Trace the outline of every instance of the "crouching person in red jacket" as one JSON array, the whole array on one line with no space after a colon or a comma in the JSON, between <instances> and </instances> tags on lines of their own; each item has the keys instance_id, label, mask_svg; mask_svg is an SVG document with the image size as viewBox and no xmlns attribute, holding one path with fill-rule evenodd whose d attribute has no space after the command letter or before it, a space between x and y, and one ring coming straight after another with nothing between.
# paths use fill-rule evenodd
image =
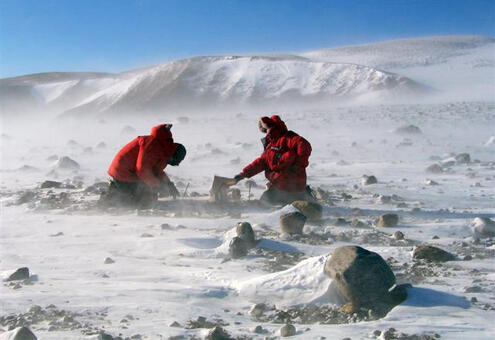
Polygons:
<instances>
[{"instance_id":1,"label":"crouching person in red jacket","mask_svg":"<svg viewBox=\"0 0 495 340\"><path fill-rule=\"evenodd\" d=\"M114 158L107 172L112 178L106 202L112 205L129 205L141 208L150 208L157 198L158 193L165 193L175 198L180 195L173 183L164 172L164 168L169 164L177 167L185 157L186 149L182 144L174 143L171 131L172 124L164 124L153 127L149 136L138 136L122 148Z\"/></svg>"},{"instance_id":2,"label":"crouching person in red jacket","mask_svg":"<svg viewBox=\"0 0 495 340\"><path fill-rule=\"evenodd\" d=\"M261 132L266 133L266 137L262 139L264 147L264 151L261 156L245 167L242 172L234 177L237 182L245 178L250 178L263 171L265 172L265 177L269 180L268 187L259 200L273 204L288 204L296 200L314 200L306 183L307 178L306 173L306 168L309 164L309 159L312 149L309 142L294 132L288 130L284 122L276 114L271 117L262 117L259 121L259 127Z\"/></svg>"}]
</instances>

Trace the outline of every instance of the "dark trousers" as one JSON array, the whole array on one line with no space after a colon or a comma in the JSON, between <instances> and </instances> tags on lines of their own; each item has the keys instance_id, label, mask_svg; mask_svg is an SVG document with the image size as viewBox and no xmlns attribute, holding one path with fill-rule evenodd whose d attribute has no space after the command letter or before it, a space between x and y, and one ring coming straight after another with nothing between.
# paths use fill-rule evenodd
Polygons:
<instances>
[{"instance_id":1,"label":"dark trousers","mask_svg":"<svg viewBox=\"0 0 495 340\"><path fill-rule=\"evenodd\" d=\"M287 192L279 190L275 186L271 186L266 190L263 193L260 198L260 201L268 203L272 205L286 205L298 200L314 201L315 199L311 193L311 189L307 185L305 190L301 192Z\"/></svg>"},{"instance_id":2,"label":"dark trousers","mask_svg":"<svg viewBox=\"0 0 495 340\"><path fill-rule=\"evenodd\" d=\"M113 179L110 182L108 191L101 199L107 206L123 206L141 208L148 208L152 207L157 198L157 196L149 186L141 182L124 182Z\"/></svg>"}]
</instances>

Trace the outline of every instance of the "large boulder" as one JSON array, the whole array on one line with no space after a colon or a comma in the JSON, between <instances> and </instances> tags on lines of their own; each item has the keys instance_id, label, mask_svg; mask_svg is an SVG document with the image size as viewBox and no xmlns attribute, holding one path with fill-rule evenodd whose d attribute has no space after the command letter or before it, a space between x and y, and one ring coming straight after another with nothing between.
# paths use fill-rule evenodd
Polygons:
<instances>
[{"instance_id":1,"label":"large boulder","mask_svg":"<svg viewBox=\"0 0 495 340\"><path fill-rule=\"evenodd\" d=\"M306 221L306 216L299 212L292 212L279 216L279 224L280 228L283 233L292 234L302 234L304 225Z\"/></svg>"},{"instance_id":2,"label":"large boulder","mask_svg":"<svg viewBox=\"0 0 495 340\"><path fill-rule=\"evenodd\" d=\"M455 260L455 256L448 252L439 248L429 245L420 245L414 249L413 254L413 259L421 259L425 260L429 262L445 262Z\"/></svg>"},{"instance_id":3,"label":"large boulder","mask_svg":"<svg viewBox=\"0 0 495 340\"><path fill-rule=\"evenodd\" d=\"M368 308L378 312L388 310L405 299L406 295L405 290L400 294L389 290L396 284L396 279L394 274L389 266L379 254L367 250L358 246L344 246L335 249L325 264L325 273L332 278L335 286L342 297L350 304L358 308Z\"/></svg>"},{"instance_id":4,"label":"large boulder","mask_svg":"<svg viewBox=\"0 0 495 340\"><path fill-rule=\"evenodd\" d=\"M300 200L292 202L292 206L293 206L298 210L310 221L316 221L321 220L322 216L322 210L323 210L321 205L315 202L311 202L303 200Z\"/></svg>"},{"instance_id":5,"label":"large boulder","mask_svg":"<svg viewBox=\"0 0 495 340\"><path fill-rule=\"evenodd\" d=\"M37 338L35 335L29 328L25 327L19 327L12 330L0 334L0 340L37 340Z\"/></svg>"},{"instance_id":6,"label":"large boulder","mask_svg":"<svg viewBox=\"0 0 495 340\"><path fill-rule=\"evenodd\" d=\"M494 221L489 218L478 217L473 220L473 222L474 232L476 237L483 238L495 237L495 221Z\"/></svg>"},{"instance_id":7,"label":"large boulder","mask_svg":"<svg viewBox=\"0 0 495 340\"><path fill-rule=\"evenodd\" d=\"M376 225L379 227L388 228L392 228L397 226L399 219L398 214L388 213L386 214L382 214L377 220Z\"/></svg>"},{"instance_id":8,"label":"large boulder","mask_svg":"<svg viewBox=\"0 0 495 340\"><path fill-rule=\"evenodd\" d=\"M236 232L238 237L246 241L249 246L249 247L253 247L255 245L256 241L255 237L255 233L250 223L248 222L239 222L236 227Z\"/></svg>"}]
</instances>

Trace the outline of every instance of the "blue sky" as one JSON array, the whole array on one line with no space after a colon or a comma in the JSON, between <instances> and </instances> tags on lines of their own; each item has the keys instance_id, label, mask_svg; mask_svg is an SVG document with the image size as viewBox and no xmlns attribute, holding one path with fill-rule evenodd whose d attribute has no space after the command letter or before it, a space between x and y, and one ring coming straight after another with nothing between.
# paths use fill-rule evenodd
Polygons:
<instances>
[{"instance_id":1,"label":"blue sky","mask_svg":"<svg viewBox=\"0 0 495 340\"><path fill-rule=\"evenodd\" d=\"M291 52L409 37L449 34L475 34L495 36L495 0L384 0L298 1L246 0L240 1L220 0L160 0L0 0L0 78L30 73L54 71L103 71L116 72L196 55L215 55L269 52Z\"/></svg>"}]
</instances>

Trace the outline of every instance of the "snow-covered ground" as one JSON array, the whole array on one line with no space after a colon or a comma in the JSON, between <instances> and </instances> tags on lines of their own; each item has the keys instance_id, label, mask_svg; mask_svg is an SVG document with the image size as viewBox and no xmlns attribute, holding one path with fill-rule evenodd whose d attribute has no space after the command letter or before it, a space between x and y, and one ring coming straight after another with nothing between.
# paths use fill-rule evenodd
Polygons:
<instances>
[{"instance_id":1,"label":"snow-covered ground","mask_svg":"<svg viewBox=\"0 0 495 340\"><path fill-rule=\"evenodd\" d=\"M416 277L407 301L394 309L384 319L346 324L296 324L299 339L336 338L367 339L373 331L393 328L409 334L436 333L447 339L486 339L492 337L495 297L494 245L482 243L475 246L470 225L475 216L495 216L495 148L485 144L494 134L495 104L480 102L447 104L328 108L320 111L279 112L290 127L309 139L314 149L308 171L310 185L330 191L335 205L325 207L324 215L329 218L322 226L307 225L304 232L322 236L320 242L278 236L278 211L248 211L239 217L219 216L179 217L168 214L149 214L130 211L121 214L82 210L78 208L97 199L97 194L82 194L85 187L107 178L105 171L115 152L127 141L160 121L172 121L175 139L188 147L188 156L180 167L166 169L182 191L189 182L188 192L207 194L213 174L232 176L261 152L255 114L207 115L147 117L139 121L125 118L118 122L44 124L37 121L5 127L2 138L2 213L0 269L5 270L28 266L36 279L31 285L1 286L1 315L25 312L33 305L46 306L54 304L57 309L82 314L73 318L115 335L131 336L140 334L144 340L179 335L203 337L206 329L184 329L188 321L203 316L209 321L220 323L233 335L254 338L277 335L280 324L256 320L248 313L253 304L263 302L281 309L303 304L338 304L339 300L328 289L331 280L323 273L324 261L332 249L343 244L357 244L377 252L392 264L400 282L410 281L404 262L411 266L413 245L423 243L435 244L456 254L460 260L433 267L421 278ZM226 243L237 221L249 221L263 240L245 259L227 261ZM33 190L42 198L51 190L56 194L67 191L74 202L53 210L39 198L30 203L15 205L21 191ZM80 329L50 325L45 321L30 326L41 339L79 339L85 337ZM464 152L470 153L472 163L449 165L442 174L425 173L426 167ZM385 211L396 211L401 217L398 228L379 230L371 226L375 216ZM368 226L361 228L334 225L337 215L352 221L353 208L362 208L362 216L356 217ZM80 170L60 170L53 155L70 157L80 164ZM39 189L40 182L49 179L75 184L77 189ZM280 268L270 265L276 251L299 254ZM400 135L394 129L412 123L423 131L417 135ZM378 185L361 186L362 174L374 174L378 179ZM404 243L394 242L390 235L400 229L408 239ZM259 323L267 332L259 336L251 331ZM391 201L382 203L377 195L393 196ZM247 189L241 181L239 187L247 200ZM254 179L261 187L265 180L259 175ZM426 185L426 179L433 179L439 185ZM262 188L253 189L255 198L259 196ZM461 260L467 254L472 254L472 261ZM116 262L105 265L107 256ZM181 327L169 327L176 320ZM353 196L344 201L342 193ZM470 303L472 296L479 302Z\"/></svg>"},{"instance_id":2,"label":"snow-covered ground","mask_svg":"<svg viewBox=\"0 0 495 340\"><path fill-rule=\"evenodd\" d=\"M52 73L1 80L2 105L0 185L1 218L0 237L0 278L20 267L29 267L31 280L0 284L0 327L4 329L25 323L41 339L95 339L100 331L135 339L202 339L214 324L222 325L234 338L247 339L277 338L281 326L276 315L296 313L291 321L297 329L296 339L374 339L373 331L393 329L411 335L400 339L432 339L437 334L443 339L489 339L495 337L495 244L493 239L476 239L472 223L476 217L495 217L495 114L494 41L485 37L439 37L309 52L302 57L287 56L209 57L185 60L120 74ZM303 237L288 237L279 233L278 216L294 208L254 209L249 202L245 181L238 184L244 204L243 212L218 210L205 202L214 175L233 177L262 151L256 119L274 113L280 114L290 128L308 139L313 146L307 182L330 195L323 212L325 222L305 225ZM102 211L95 208L99 194L88 187L108 179L106 171L115 153L134 136L148 134L152 125L172 121L175 141L183 143L189 151L182 165L165 169L181 191L196 197L180 198L182 205L161 198L160 208L153 211ZM412 283L407 299L383 318L369 321L336 313L342 302L331 286L331 280L322 269L333 248L353 243L378 253L391 265L399 283ZM374 97L374 104L351 103L300 107L272 112L249 109L228 110L222 103L223 96L249 101L250 93L281 99L291 89L300 94L351 92L361 97ZM105 109L121 105L141 108L158 103L163 96L203 92L216 101L218 110L137 111L134 115L103 115ZM413 96L402 104L381 103L373 88L399 80L423 85L439 94L434 104ZM250 221L260 241L243 259L229 260L228 245L238 221ZM456 255L457 260L439 264L426 264L413 261L413 247L425 243L435 245ZM90 103L94 120L53 119L68 109ZM398 227L385 229L373 226L377 215L392 211L400 216ZM258 319L249 313L256 303L265 303L269 310ZM258 186L251 190L254 200L262 193L265 181L262 174L254 178ZM63 188L39 188L45 180L63 181ZM376 175L379 183L365 186L360 182L363 175ZM420 133L398 133L397 128L413 125L420 129ZM455 155L469 153L469 163L455 162ZM440 174L425 171L433 163L443 168ZM397 230L405 233L404 241L392 236ZM301 311L317 313L305 321ZM79 168L68 162L65 156L78 162ZM260 324L265 333L252 332Z\"/></svg>"}]
</instances>

